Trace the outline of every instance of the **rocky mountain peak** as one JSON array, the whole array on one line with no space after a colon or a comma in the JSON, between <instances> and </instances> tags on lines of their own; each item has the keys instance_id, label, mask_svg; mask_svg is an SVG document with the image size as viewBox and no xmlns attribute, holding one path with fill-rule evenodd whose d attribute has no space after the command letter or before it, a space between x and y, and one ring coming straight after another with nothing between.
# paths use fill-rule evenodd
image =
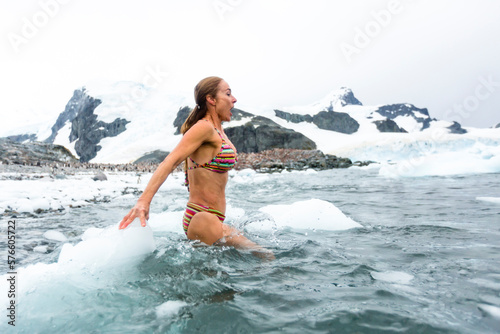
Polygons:
<instances>
[{"instance_id":1,"label":"rocky mountain peak","mask_svg":"<svg viewBox=\"0 0 500 334\"><path fill-rule=\"evenodd\" d=\"M332 111L336 110L347 105L363 105L354 95L351 89L346 87L342 87L339 89L335 90L328 95L327 99L328 101L325 106L325 111Z\"/></svg>"},{"instance_id":2,"label":"rocky mountain peak","mask_svg":"<svg viewBox=\"0 0 500 334\"><path fill-rule=\"evenodd\" d=\"M83 87L74 91L73 95L66 105L64 110L58 117L55 123L51 128L52 132L50 136L43 141L49 143L53 143L57 135L59 130L63 128L67 122L72 122L75 117L77 116L81 106L85 105L85 100L88 100L90 97L86 93L86 89L87 88Z\"/></svg>"}]
</instances>

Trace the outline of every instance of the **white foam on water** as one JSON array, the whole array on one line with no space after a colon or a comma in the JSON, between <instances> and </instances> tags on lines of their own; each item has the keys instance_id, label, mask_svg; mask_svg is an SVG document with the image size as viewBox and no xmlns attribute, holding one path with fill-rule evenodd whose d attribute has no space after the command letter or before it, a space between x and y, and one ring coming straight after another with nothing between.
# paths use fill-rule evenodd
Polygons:
<instances>
[{"instance_id":1,"label":"white foam on water","mask_svg":"<svg viewBox=\"0 0 500 334\"><path fill-rule=\"evenodd\" d=\"M186 302L180 301L168 301L156 307L155 312L156 310L156 316L159 318L164 318L171 317L175 315L184 307L188 305Z\"/></svg>"},{"instance_id":2,"label":"white foam on water","mask_svg":"<svg viewBox=\"0 0 500 334\"><path fill-rule=\"evenodd\" d=\"M47 230L43 235L44 238L51 240L63 242L67 241L68 239L64 234L58 231L52 230Z\"/></svg>"},{"instance_id":3,"label":"white foam on water","mask_svg":"<svg viewBox=\"0 0 500 334\"><path fill-rule=\"evenodd\" d=\"M498 283L496 279L488 280L489 279L479 278L474 278L469 281L483 288L495 290L500 290L500 283Z\"/></svg>"},{"instance_id":4,"label":"white foam on water","mask_svg":"<svg viewBox=\"0 0 500 334\"><path fill-rule=\"evenodd\" d=\"M371 275L374 279L386 282L398 284L407 285L413 280L414 276L406 273L404 272L393 271L379 272L371 271L370 273Z\"/></svg>"},{"instance_id":5,"label":"white foam on water","mask_svg":"<svg viewBox=\"0 0 500 334\"><path fill-rule=\"evenodd\" d=\"M235 207L234 207L228 202L226 207L226 211L225 215L226 217L225 222L230 223L240 219L244 217L245 215L245 210L241 208Z\"/></svg>"},{"instance_id":6,"label":"white foam on water","mask_svg":"<svg viewBox=\"0 0 500 334\"><path fill-rule=\"evenodd\" d=\"M312 200L301 201L286 205L270 205L260 208L259 210L270 215L273 221L262 221L256 222L254 228L264 229L281 228L287 227L297 229L325 230L336 231L362 227L361 225L345 215L342 211L332 204L326 201L317 199L310 199ZM254 225L253 223L248 225Z\"/></svg>"},{"instance_id":7,"label":"white foam on water","mask_svg":"<svg viewBox=\"0 0 500 334\"><path fill-rule=\"evenodd\" d=\"M184 233L182 225L182 218L185 211L166 211L159 213L150 213L148 224L154 232L163 232Z\"/></svg>"},{"instance_id":8,"label":"white foam on water","mask_svg":"<svg viewBox=\"0 0 500 334\"><path fill-rule=\"evenodd\" d=\"M488 202L498 204L500 204L500 197L476 197L476 200Z\"/></svg>"}]
</instances>

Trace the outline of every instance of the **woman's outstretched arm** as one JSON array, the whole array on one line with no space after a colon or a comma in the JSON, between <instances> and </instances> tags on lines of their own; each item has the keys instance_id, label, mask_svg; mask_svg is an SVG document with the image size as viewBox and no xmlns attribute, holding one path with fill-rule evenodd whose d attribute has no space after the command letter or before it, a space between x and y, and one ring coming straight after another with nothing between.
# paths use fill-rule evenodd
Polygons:
<instances>
[{"instance_id":1,"label":"woman's outstretched arm","mask_svg":"<svg viewBox=\"0 0 500 334\"><path fill-rule=\"evenodd\" d=\"M209 139L213 131L207 122L199 122L184 134L180 142L158 167L154 173L136 204L122 220L119 225L119 229L124 229L129 225L137 218L139 218L142 226L146 226L146 222L149 218L149 212L150 204L154 196L160 187L165 181L172 171L183 161L200 147L203 143Z\"/></svg>"}]
</instances>

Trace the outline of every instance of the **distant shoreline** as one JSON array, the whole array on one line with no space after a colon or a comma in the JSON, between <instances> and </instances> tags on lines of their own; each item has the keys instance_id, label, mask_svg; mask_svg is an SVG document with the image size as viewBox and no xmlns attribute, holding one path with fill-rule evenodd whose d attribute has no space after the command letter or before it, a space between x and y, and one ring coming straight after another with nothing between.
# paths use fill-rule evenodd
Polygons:
<instances>
[{"instance_id":1,"label":"distant shoreline","mask_svg":"<svg viewBox=\"0 0 500 334\"><path fill-rule=\"evenodd\" d=\"M326 155L318 150L275 149L256 153L238 153L238 162L235 168L236 170L251 169L264 173L277 172L284 170L298 170L313 169L320 170L336 168L347 168L351 166L361 166L368 165L372 161L360 162L353 162L347 158L341 158L331 155ZM151 173L155 171L160 163L158 162L143 162L135 164L131 163L123 164L101 163L93 163L49 161L42 162L38 161L31 161L28 163L12 163L8 164L4 163L0 164L0 173L34 173L65 174L69 175L83 171L94 172L124 172ZM176 168L176 171L183 171L183 163Z\"/></svg>"}]
</instances>

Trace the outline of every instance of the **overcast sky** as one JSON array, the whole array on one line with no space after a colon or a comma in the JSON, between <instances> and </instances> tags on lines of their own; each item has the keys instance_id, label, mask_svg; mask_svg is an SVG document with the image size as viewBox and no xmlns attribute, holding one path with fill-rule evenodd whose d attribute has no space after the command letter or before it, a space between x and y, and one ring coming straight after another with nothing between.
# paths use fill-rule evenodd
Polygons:
<instances>
[{"instance_id":1,"label":"overcast sky","mask_svg":"<svg viewBox=\"0 0 500 334\"><path fill-rule=\"evenodd\" d=\"M500 46L498 42L500 31L500 1L496 0L328 0L198 0L188 1L148 0L138 1L56 0L22 1L0 0L1 51L0 56L0 81L2 122L8 127L36 120L55 119L72 95L73 90L97 80L115 81L130 80L154 86L163 90L191 94L196 83L204 77L211 75L222 76L230 85L241 109L266 106L271 108L310 104L325 97L329 92L344 86L350 87L364 106L406 102L429 110L431 116L440 119L455 120L466 126L487 127L500 123Z\"/></svg>"}]
</instances>

